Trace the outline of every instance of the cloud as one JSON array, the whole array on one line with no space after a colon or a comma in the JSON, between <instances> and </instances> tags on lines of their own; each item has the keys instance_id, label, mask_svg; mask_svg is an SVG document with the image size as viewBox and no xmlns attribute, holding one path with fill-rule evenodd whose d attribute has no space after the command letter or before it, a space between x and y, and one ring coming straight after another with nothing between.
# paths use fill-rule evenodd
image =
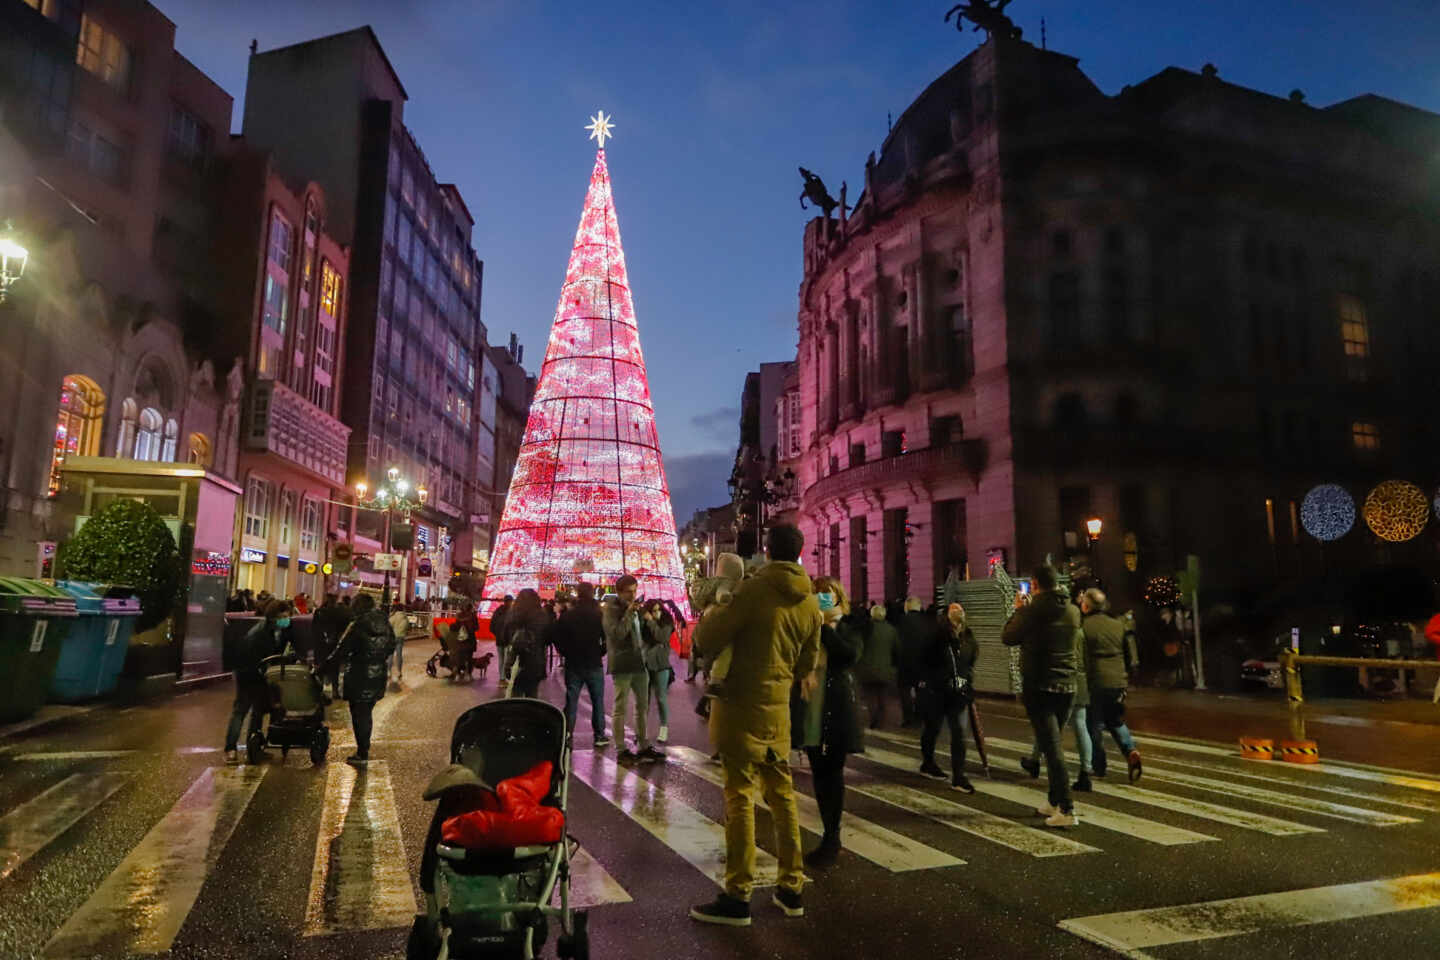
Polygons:
<instances>
[{"instance_id":1,"label":"cloud","mask_svg":"<svg viewBox=\"0 0 1440 960\"><path fill-rule=\"evenodd\" d=\"M664 462L677 526L683 526L697 509L721 505L730 502L727 484L734 461L734 452L714 452L666 458Z\"/></svg>"},{"instance_id":2,"label":"cloud","mask_svg":"<svg viewBox=\"0 0 1440 960\"><path fill-rule=\"evenodd\" d=\"M714 439L735 441L738 445L740 411L737 406L726 406L692 416L691 423L694 428Z\"/></svg>"}]
</instances>

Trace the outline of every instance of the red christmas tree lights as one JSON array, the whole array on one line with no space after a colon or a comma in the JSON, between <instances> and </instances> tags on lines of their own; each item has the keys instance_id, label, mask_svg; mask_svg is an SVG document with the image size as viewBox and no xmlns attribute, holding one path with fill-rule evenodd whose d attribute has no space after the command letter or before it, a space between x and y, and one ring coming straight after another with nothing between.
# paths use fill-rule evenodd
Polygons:
<instances>
[{"instance_id":1,"label":"red christmas tree lights","mask_svg":"<svg viewBox=\"0 0 1440 960\"><path fill-rule=\"evenodd\" d=\"M601 142L499 530L485 587L486 598L496 599L528 587L546 592L582 579L605 585L626 573L638 578L640 596L668 598L688 610L673 515L603 147L608 128L601 119Z\"/></svg>"}]
</instances>

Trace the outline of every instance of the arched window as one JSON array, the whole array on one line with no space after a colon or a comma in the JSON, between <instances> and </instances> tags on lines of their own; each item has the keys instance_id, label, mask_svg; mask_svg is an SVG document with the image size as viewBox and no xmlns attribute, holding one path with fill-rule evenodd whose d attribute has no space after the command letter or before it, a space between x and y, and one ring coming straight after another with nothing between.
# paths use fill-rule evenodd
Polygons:
<instances>
[{"instance_id":1,"label":"arched window","mask_svg":"<svg viewBox=\"0 0 1440 960\"><path fill-rule=\"evenodd\" d=\"M172 418L166 421L164 429L164 439L160 459L165 462L176 462L178 435L178 423Z\"/></svg>"},{"instance_id":2,"label":"arched window","mask_svg":"<svg viewBox=\"0 0 1440 960\"><path fill-rule=\"evenodd\" d=\"M139 415L135 437L133 459L144 461L159 460L162 448L162 430L164 419L158 410L152 407L146 407Z\"/></svg>"},{"instance_id":3,"label":"arched window","mask_svg":"<svg viewBox=\"0 0 1440 960\"><path fill-rule=\"evenodd\" d=\"M63 378L56 425L48 494L53 496L59 492L61 464L68 456L94 456L98 454L105 409L105 395L94 382L84 376L70 375Z\"/></svg>"},{"instance_id":4,"label":"arched window","mask_svg":"<svg viewBox=\"0 0 1440 960\"><path fill-rule=\"evenodd\" d=\"M191 433L188 442L189 449L188 462L208 469L212 464L212 448L209 440L203 433Z\"/></svg>"},{"instance_id":5,"label":"arched window","mask_svg":"<svg viewBox=\"0 0 1440 960\"><path fill-rule=\"evenodd\" d=\"M116 458L130 459L133 455L136 439L136 429L138 413L137 404L133 398L127 398L122 402L121 420L118 433L116 449Z\"/></svg>"}]
</instances>

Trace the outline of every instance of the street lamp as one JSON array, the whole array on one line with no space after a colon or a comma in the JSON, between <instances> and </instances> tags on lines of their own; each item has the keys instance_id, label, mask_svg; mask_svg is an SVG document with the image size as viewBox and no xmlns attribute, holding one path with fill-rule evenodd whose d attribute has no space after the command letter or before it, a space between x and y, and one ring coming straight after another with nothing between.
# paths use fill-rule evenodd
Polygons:
<instances>
[{"instance_id":1,"label":"street lamp","mask_svg":"<svg viewBox=\"0 0 1440 960\"><path fill-rule=\"evenodd\" d=\"M1086 521L1086 528L1089 539L1092 544L1100 539L1103 527L1103 523L1101 519L1097 517L1092 517Z\"/></svg>"},{"instance_id":2,"label":"street lamp","mask_svg":"<svg viewBox=\"0 0 1440 960\"><path fill-rule=\"evenodd\" d=\"M384 552L391 552L391 533L395 512L400 511L403 518L407 518L410 511L424 505L429 491L421 484L415 491L417 499L411 500L409 482L400 476L398 468L392 467L387 470L385 483L376 489L373 497L367 499L368 483L360 482L355 485L358 508L383 512L385 519L383 539ZM386 565L382 597L382 607L388 615L391 603L390 594L390 566Z\"/></svg>"},{"instance_id":3,"label":"street lamp","mask_svg":"<svg viewBox=\"0 0 1440 960\"><path fill-rule=\"evenodd\" d=\"M0 235L0 303L4 301L10 286L22 277L28 261L29 251L15 240L12 226L7 221L4 233Z\"/></svg>"},{"instance_id":4,"label":"street lamp","mask_svg":"<svg viewBox=\"0 0 1440 960\"><path fill-rule=\"evenodd\" d=\"M1103 528L1103 523L1100 517L1092 517L1085 522L1091 565L1091 576L1097 586L1101 584L1100 575L1100 565L1099 556L1096 546L1101 536Z\"/></svg>"}]
</instances>

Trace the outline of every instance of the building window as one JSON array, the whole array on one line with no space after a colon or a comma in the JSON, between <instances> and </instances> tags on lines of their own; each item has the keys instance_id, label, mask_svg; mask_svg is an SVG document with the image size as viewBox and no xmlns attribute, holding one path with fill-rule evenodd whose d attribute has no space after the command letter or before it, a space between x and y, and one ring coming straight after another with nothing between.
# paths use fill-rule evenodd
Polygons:
<instances>
[{"instance_id":1,"label":"building window","mask_svg":"<svg viewBox=\"0 0 1440 960\"><path fill-rule=\"evenodd\" d=\"M320 302L322 311L332 317L338 317L341 293L341 277L330 265L328 261L322 261L321 272L321 298Z\"/></svg>"},{"instance_id":2,"label":"building window","mask_svg":"<svg viewBox=\"0 0 1440 960\"><path fill-rule=\"evenodd\" d=\"M171 154L197 170L204 170L211 151L212 134L209 126L196 115L178 104L172 104L167 139L167 147Z\"/></svg>"},{"instance_id":3,"label":"building window","mask_svg":"<svg viewBox=\"0 0 1440 960\"><path fill-rule=\"evenodd\" d=\"M131 398L127 398L122 404L121 419L117 441L116 452L116 458L129 459L133 452L138 411L135 401Z\"/></svg>"},{"instance_id":4,"label":"building window","mask_svg":"<svg viewBox=\"0 0 1440 960\"><path fill-rule=\"evenodd\" d=\"M1352 443L1355 450L1368 451L1375 451L1380 449L1381 441L1379 430L1377 425L1371 422L1363 421L1352 421L1351 427Z\"/></svg>"},{"instance_id":5,"label":"building window","mask_svg":"<svg viewBox=\"0 0 1440 960\"><path fill-rule=\"evenodd\" d=\"M75 118L70 125L68 149L70 155L78 164L98 178L115 186L123 186L128 182L130 170L130 149L119 135L106 136L95 131L85 122Z\"/></svg>"},{"instance_id":6,"label":"building window","mask_svg":"<svg viewBox=\"0 0 1440 960\"><path fill-rule=\"evenodd\" d=\"M114 32L106 28L86 13L82 17L80 34L76 52L76 63L122 93L128 93L131 73L131 55L128 47Z\"/></svg>"},{"instance_id":7,"label":"building window","mask_svg":"<svg viewBox=\"0 0 1440 960\"><path fill-rule=\"evenodd\" d=\"M331 384L323 383L317 378L311 385L311 402L327 413L331 413L331 405L333 397L333 388Z\"/></svg>"},{"instance_id":8,"label":"building window","mask_svg":"<svg viewBox=\"0 0 1440 960\"><path fill-rule=\"evenodd\" d=\"M953 352L950 366L956 377L958 382L968 381L973 374L973 345L971 325L966 307L961 304L951 307L951 345Z\"/></svg>"},{"instance_id":9,"label":"building window","mask_svg":"<svg viewBox=\"0 0 1440 960\"><path fill-rule=\"evenodd\" d=\"M208 469L212 464L212 447L208 438L203 433L191 433L188 439L188 462Z\"/></svg>"},{"instance_id":10,"label":"building window","mask_svg":"<svg viewBox=\"0 0 1440 960\"><path fill-rule=\"evenodd\" d=\"M1363 302L1356 296L1349 294L1340 294L1338 308L1347 377L1354 380L1367 379L1370 344L1368 320Z\"/></svg>"},{"instance_id":11,"label":"building window","mask_svg":"<svg viewBox=\"0 0 1440 960\"><path fill-rule=\"evenodd\" d=\"M177 457L178 435L178 422L172 418L166 421L164 429L164 437L163 444L159 459L164 462L175 462Z\"/></svg>"},{"instance_id":12,"label":"building window","mask_svg":"<svg viewBox=\"0 0 1440 960\"><path fill-rule=\"evenodd\" d=\"M248 479L244 510L243 530L246 536L264 539L268 538L268 530L270 487L266 480L255 476Z\"/></svg>"},{"instance_id":13,"label":"building window","mask_svg":"<svg viewBox=\"0 0 1440 960\"><path fill-rule=\"evenodd\" d=\"M269 241L269 260L280 270L288 275L291 266L293 231L291 224L277 211L272 211Z\"/></svg>"},{"instance_id":14,"label":"building window","mask_svg":"<svg viewBox=\"0 0 1440 960\"><path fill-rule=\"evenodd\" d=\"M293 542L293 531L295 526L297 495L294 491L286 491L281 494L280 508L280 523L279 544L284 547L290 546Z\"/></svg>"},{"instance_id":15,"label":"building window","mask_svg":"<svg viewBox=\"0 0 1440 960\"><path fill-rule=\"evenodd\" d=\"M133 459L144 461L155 461L160 459L162 450L162 430L165 426L164 419L158 410L151 408L146 408L139 413L138 426L135 436Z\"/></svg>"},{"instance_id":16,"label":"building window","mask_svg":"<svg viewBox=\"0 0 1440 960\"><path fill-rule=\"evenodd\" d=\"M59 492L62 463L68 456L94 456L98 454L105 407L105 395L94 382L83 376L73 375L65 377L62 381L49 483L49 495L54 496Z\"/></svg>"},{"instance_id":17,"label":"building window","mask_svg":"<svg viewBox=\"0 0 1440 960\"><path fill-rule=\"evenodd\" d=\"M301 517L300 542L300 554L313 559L319 542L320 526L320 504L316 501L308 498L303 501Z\"/></svg>"},{"instance_id":18,"label":"building window","mask_svg":"<svg viewBox=\"0 0 1440 960\"><path fill-rule=\"evenodd\" d=\"M1065 345L1073 345L1079 341L1080 304L1079 299L1079 275L1072 270L1052 274L1049 281L1049 315L1051 336L1056 342Z\"/></svg>"}]
</instances>

